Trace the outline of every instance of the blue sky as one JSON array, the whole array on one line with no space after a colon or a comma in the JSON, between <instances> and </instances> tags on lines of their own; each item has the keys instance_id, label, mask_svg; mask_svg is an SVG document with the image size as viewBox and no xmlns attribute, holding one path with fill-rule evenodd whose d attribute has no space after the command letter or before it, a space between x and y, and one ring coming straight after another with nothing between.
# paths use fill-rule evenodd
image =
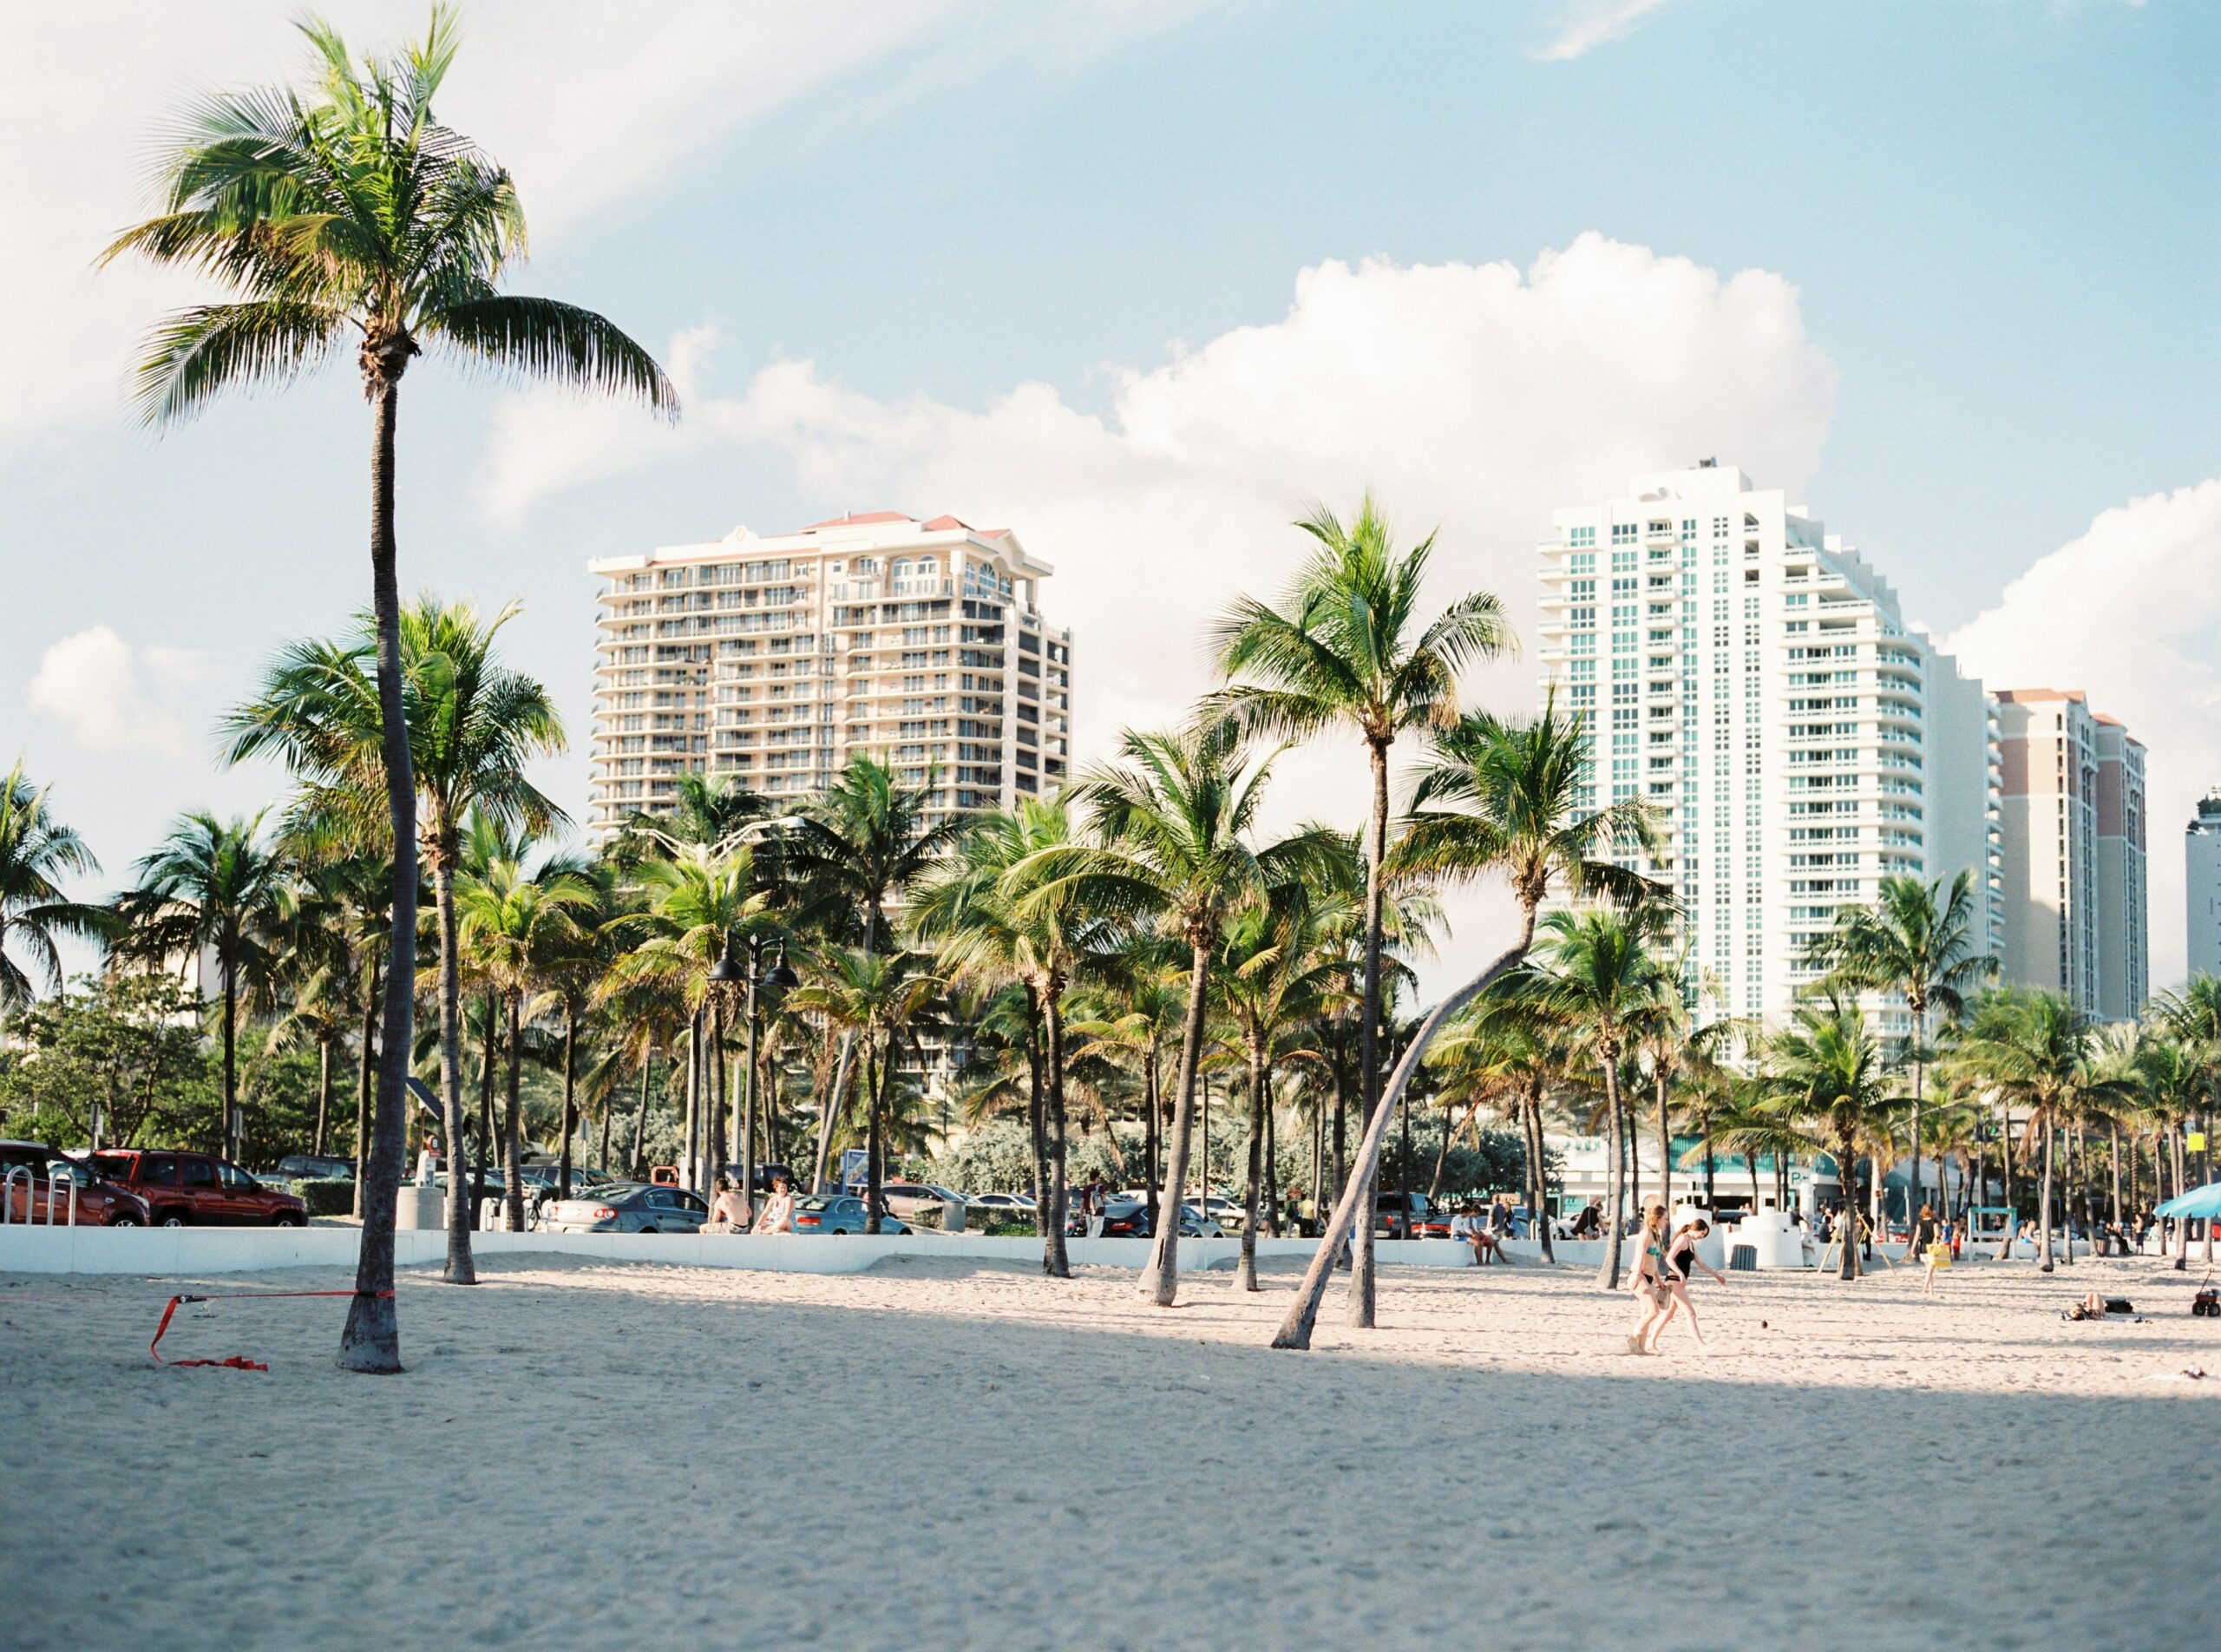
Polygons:
<instances>
[{"instance_id":1,"label":"blue sky","mask_svg":"<svg viewBox=\"0 0 2221 1652\"><path fill-rule=\"evenodd\" d=\"M1169 713L1198 629L1220 585L1270 583L1293 548L1283 525L1314 491L1340 502L1371 481L1413 530L1444 525L1445 574L1528 601L1531 546L1555 498L1615 491L1628 468L1713 454L1803 494L1893 577L1912 616L1962 638L1992 675L2068 674L2153 746L2155 978L2181 956L2176 830L2185 798L2221 779L2214 586L2221 475L2221 220L2214 179L2221 10L2178 0L1378 4L848 3L728 20L722 8L475 7L446 111L517 171L538 248L516 285L590 303L685 364L690 416L676 433L422 365L406 385L402 475L403 584L527 605L510 641L585 730L591 557L886 505L1011 526L1053 563L1078 631L1082 742L1126 718ZM284 638L337 628L364 595L366 420L344 370L157 439L128 425L120 379L134 327L189 291L133 273L87 275L102 236L134 214L137 161L161 108L192 82L266 78L294 62L285 7L232 4L15 20L0 142L64 159L0 177L14 222L56 222L54 237L0 253L0 290L54 318L0 378L0 485L10 600L0 609L0 729L118 875L180 807L244 807L275 793L274 776L216 772L206 724ZM1131 613L1101 594L1119 579L1156 580L1164 554L1204 584ZM360 0L334 10L366 42L417 26L419 10ZM2132 601L2154 609L2148 636L2080 621ZM559 796L583 801L582 759L548 769ZM1516 701L1524 666L1476 686Z\"/></svg>"}]
</instances>

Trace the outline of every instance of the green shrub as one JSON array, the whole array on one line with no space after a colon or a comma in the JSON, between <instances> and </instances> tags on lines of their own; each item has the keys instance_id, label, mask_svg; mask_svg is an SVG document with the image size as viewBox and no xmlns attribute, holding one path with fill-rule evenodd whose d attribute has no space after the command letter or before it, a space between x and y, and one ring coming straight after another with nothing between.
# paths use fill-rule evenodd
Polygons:
<instances>
[{"instance_id":1,"label":"green shrub","mask_svg":"<svg viewBox=\"0 0 2221 1652\"><path fill-rule=\"evenodd\" d=\"M344 1179L298 1179L287 1183L288 1190L304 1201L309 1217L352 1215L354 1206L354 1183Z\"/></svg>"}]
</instances>

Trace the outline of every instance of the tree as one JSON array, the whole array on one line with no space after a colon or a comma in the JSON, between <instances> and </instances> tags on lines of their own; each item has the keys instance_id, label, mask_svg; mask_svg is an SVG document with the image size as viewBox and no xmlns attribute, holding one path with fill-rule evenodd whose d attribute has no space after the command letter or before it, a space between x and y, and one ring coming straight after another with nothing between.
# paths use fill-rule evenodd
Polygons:
<instances>
[{"instance_id":1,"label":"tree","mask_svg":"<svg viewBox=\"0 0 2221 1652\"><path fill-rule=\"evenodd\" d=\"M1355 1173L1342 1190L1297 1297L1273 1342L1274 1347L1307 1349L1333 1262L1358 1218L1359 1195L1377 1161L1388 1117L1445 1022L1523 960L1533 941L1539 909L1555 880L1577 898L1599 894L1628 901L1659 896L1661 886L1601 855L1632 848L1655 849L1660 840L1648 805L1635 798L1617 800L1601 810L1589 809L1583 774L1590 743L1582 718L1558 712L1553 698L1534 721L1520 724L1471 713L1434 739L1429 762L1419 775L1392 872L1454 882L1504 875L1522 914L1515 942L1479 974L1437 1004L1413 1033L1364 1133Z\"/></svg>"},{"instance_id":2,"label":"tree","mask_svg":"<svg viewBox=\"0 0 2221 1652\"><path fill-rule=\"evenodd\" d=\"M434 115L433 102L460 45L456 14L436 5L423 40L397 53L355 60L336 30L316 20L302 25L315 54L310 86L212 91L190 106L160 166L161 212L118 237L102 260L128 255L193 268L222 283L233 298L176 311L154 328L138 372L138 403L149 422L169 424L194 414L222 390L286 384L352 341L372 423L370 556L381 779L395 848L393 955L386 980L377 1124L356 1291L338 1356L343 1367L372 1373L401 1369L392 1287L394 1199L404 1150L416 922L416 796L404 691L395 508L398 387L409 364L428 345L504 373L635 397L675 416L677 395L650 355L602 316L556 300L501 292L499 279L527 250L524 218L510 174ZM473 1278L468 1255L450 1236L450 1277Z\"/></svg>"},{"instance_id":3,"label":"tree","mask_svg":"<svg viewBox=\"0 0 2221 1652\"><path fill-rule=\"evenodd\" d=\"M475 811L495 834L546 834L566 817L526 777L528 761L563 749L561 718L542 685L500 662L497 633L519 610L513 603L487 622L469 602L443 604L426 594L396 615L400 712L411 756L409 850L394 860L396 900L388 975L415 973L415 871L419 856L432 870L438 941L437 989L443 1136L452 1166L459 1164L465 1122L461 1063L461 953L455 896L465 819ZM289 821L296 836L362 853L393 842L377 803L389 770L381 639L369 625L347 642L307 641L288 645L267 671L260 695L225 718L229 762L270 755L283 761L300 786ZM468 1285L476 1280L469 1239L472 1201L459 1173L448 1176L446 1280ZM413 1016L393 1021L390 978L382 1046L405 1077ZM366 1235L383 1195L375 1176L366 1191ZM386 1076L381 1068L381 1130Z\"/></svg>"},{"instance_id":4,"label":"tree","mask_svg":"<svg viewBox=\"0 0 2221 1652\"><path fill-rule=\"evenodd\" d=\"M2058 1131L2080 1117L2133 1100L2134 1082L2106 1070L2090 1017L2062 993L2008 987L1987 993L1975 1002L1952 1059L1956 1072L1991 1092L2009 1114L2015 1106L2027 1110L2030 1141L2041 1137L2041 1150L2039 1222L2041 1272L2054 1271L2052 1207Z\"/></svg>"},{"instance_id":5,"label":"tree","mask_svg":"<svg viewBox=\"0 0 2221 1652\"><path fill-rule=\"evenodd\" d=\"M1364 846L1367 871L1360 1033L1360 1097L1368 1122L1379 1100L1384 919L1390 814L1390 751L1400 735L1419 730L1442 731L1457 720L1457 677L1464 665L1496 656L1512 640L1497 599L1487 593L1470 593L1422 626L1420 594L1435 541L1432 534L1407 550L1397 549L1388 524L1368 494L1356 519L1346 527L1322 505L1298 525L1316 544L1278 606L1242 598L1220 622L1216 639L1220 668L1230 683L1219 699L1255 732L1300 740L1333 728L1354 731L1365 744L1370 769L1371 805ZM1372 1223L1359 1224L1353 1255L1350 1322L1368 1328L1376 1321ZM1368 1212L1376 1162L1359 1166Z\"/></svg>"},{"instance_id":6,"label":"tree","mask_svg":"<svg viewBox=\"0 0 2221 1652\"><path fill-rule=\"evenodd\" d=\"M1768 1042L1760 1112L1803 1131L1805 1144L1827 1150L1835 1157L1844 1193L1840 1277L1853 1280L1860 1272L1855 1188L1857 1160L1863 1145L1888 1137L1908 1104L1890 1095L1880 1047L1869 1031L1863 1011L1846 987L1832 982L1795 1008L1791 1024Z\"/></svg>"},{"instance_id":7,"label":"tree","mask_svg":"<svg viewBox=\"0 0 2221 1652\"><path fill-rule=\"evenodd\" d=\"M522 1024L527 1000L551 980L566 945L580 934L576 914L594 906L594 892L586 880L559 862L528 876L516 859L500 859L482 875L465 878L456 894L459 941L477 954L478 969L498 993L506 1008L508 1065L502 1138L507 1213L510 1231L522 1231L524 1225L520 1094Z\"/></svg>"},{"instance_id":8,"label":"tree","mask_svg":"<svg viewBox=\"0 0 2221 1652\"><path fill-rule=\"evenodd\" d=\"M76 832L54 817L48 802L50 789L34 788L20 759L0 782L0 1021L31 1000L36 989L31 972L36 970L51 993L60 993L63 979L56 939L67 935L95 941L107 936L108 914L98 907L70 901L62 895L60 879L99 872L99 862ZM10 946L19 942L30 958L29 971L9 955Z\"/></svg>"},{"instance_id":9,"label":"tree","mask_svg":"<svg viewBox=\"0 0 2221 1652\"><path fill-rule=\"evenodd\" d=\"M868 954L894 944L888 908L962 833L959 821L928 819L933 787L904 788L890 767L862 753L852 757L825 793L809 801L783 845L784 870L796 895L797 924L816 925L839 946L856 945ZM849 1062L845 1046L822 1110L811 1186L824 1185L834 1105L847 1089Z\"/></svg>"},{"instance_id":10,"label":"tree","mask_svg":"<svg viewBox=\"0 0 2221 1652\"><path fill-rule=\"evenodd\" d=\"M1929 1012L1936 1008L1955 1018L1964 1011L1964 995L1997 972L1996 959L1977 949L1974 884L1971 872L1962 869L1952 880L1947 894L1942 878L1928 882L1906 874L1883 877L1872 906L1838 908L1835 926L1814 944L1813 956L1851 985L1899 993L1905 999L1912 1026L1909 1049L1915 1071L1911 1092L1910 1205L1916 1207L1921 1196L1921 1120L1925 1086Z\"/></svg>"},{"instance_id":11,"label":"tree","mask_svg":"<svg viewBox=\"0 0 2221 1652\"><path fill-rule=\"evenodd\" d=\"M881 1233L881 1190L884 1177L882 1124L888 1115L899 1066L902 1038L936 1000L942 984L931 970L933 960L917 952L872 952L859 948L838 948L816 960L811 974L787 996L798 1007L815 1011L864 1040L867 1233Z\"/></svg>"},{"instance_id":12,"label":"tree","mask_svg":"<svg viewBox=\"0 0 2221 1652\"><path fill-rule=\"evenodd\" d=\"M1334 836L1312 828L1258 851L1249 844L1272 766L1270 757L1254 762L1239 724L1228 716L1209 713L1168 734L1127 731L1120 744L1122 762L1093 769L1075 789L1075 799L1088 811L1091 843L1042 850L1026 864L1030 887L1017 906L1019 914L1067 899L1066 885L1077 886L1081 900L1107 917L1155 921L1189 951L1186 1012L1163 1174L1163 1201L1171 1210L1156 1225L1151 1255L1140 1279L1140 1295L1165 1308L1176 1301L1178 1213L1188 1171L1210 992L1210 967L1229 913L1332 856Z\"/></svg>"},{"instance_id":13,"label":"tree","mask_svg":"<svg viewBox=\"0 0 2221 1652\"><path fill-rule=\"evenodd\" d=\"M2210 1144L2212 1138L2212 1114L2221 1105L2221 977L2199 974L2175 991L2162 995L2154 1008L2161 1026L2192 1056L2205 1077L2205 1105L2198 1110L2202 1132ZM2213 1220L2203 1222L2204 1260L2210 1264L2213 1259ZM2209 1144L2196 1175L2200 1184L2211 1181L2211 1150Z\"/></svg>"},{"instance_id":14,"label":"tree","mask_svg":"<svg viewBox=\"0 0 2221 1652\"><path fill-rule=\"evenodd\" d=\"M226 1150L238 1157L244 1124L238 1112L237 1034L242 1002L263 1000L271 984L287 904L287 864L281 852L261 836L262 815L222 822L205 811L182 816L160 845L137 864L138 886L118 899L119 954L158 967L211 954L219 971L219 1029L222 1050L223 1137Z\"/></svg>"}]
</instances>

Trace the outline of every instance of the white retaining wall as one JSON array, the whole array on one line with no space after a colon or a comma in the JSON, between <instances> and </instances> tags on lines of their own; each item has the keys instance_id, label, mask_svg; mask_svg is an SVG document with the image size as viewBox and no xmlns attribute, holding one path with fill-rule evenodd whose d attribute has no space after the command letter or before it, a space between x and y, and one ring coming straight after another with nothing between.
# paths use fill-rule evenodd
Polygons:
<instances>
[{"instance_id":1,"label":"white retaining wall","mask_svg":"<svg viewBox=\"0 0 2221 1652\"><path fill-rule=\"evenodd\" d=\"M357 1260L360 1231L351 1226L295 1229L114 1229L10 1225L0 1227L0 1272L194 1276L296 1267L351 1267ZM1039 1238L957 1235L867 1236L745 1236L478 1232L472 1235L474 1255L573 1255L604 1261L829 1274L859 1272L889 1256L957 1257L1038 1263L1043 1252ZM1470 1247L1447 1240L1377 1241L1377 1257L1385 1265L1472 1266ZM1078 1239L1067 1241L1072 1263L1139 1268L1148 1258L1148 1239ZM1183 1271L1235 1267L1241 1244L1237 1238L1183 1239L1177 1255ZM444 1231L406 1229L396 1233L396 1260L400 1266L437 1265L446 1255ZM1315 1240L1260 1238L1260 1257L1310 1257Z\"/></svg>"}]
</instances>

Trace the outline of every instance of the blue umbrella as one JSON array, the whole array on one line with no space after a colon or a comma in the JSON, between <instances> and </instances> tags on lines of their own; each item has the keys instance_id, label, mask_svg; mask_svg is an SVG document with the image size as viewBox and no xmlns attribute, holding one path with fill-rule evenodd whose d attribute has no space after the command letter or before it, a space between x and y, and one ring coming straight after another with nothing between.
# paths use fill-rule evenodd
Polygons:
<instances>
[{"instance_id":1,"label":"blue umbrella","mask_svg":"<svg viewBox=\"0 0 2221 1652\"><path fill-rule=\"evenodd\" d=\"M2165 1202L2158 1207L2157 1215L2166 1218L2210 1218L2221 1216L2221 1183L2214 1183Z\"/></svg>"}]
</instances>

